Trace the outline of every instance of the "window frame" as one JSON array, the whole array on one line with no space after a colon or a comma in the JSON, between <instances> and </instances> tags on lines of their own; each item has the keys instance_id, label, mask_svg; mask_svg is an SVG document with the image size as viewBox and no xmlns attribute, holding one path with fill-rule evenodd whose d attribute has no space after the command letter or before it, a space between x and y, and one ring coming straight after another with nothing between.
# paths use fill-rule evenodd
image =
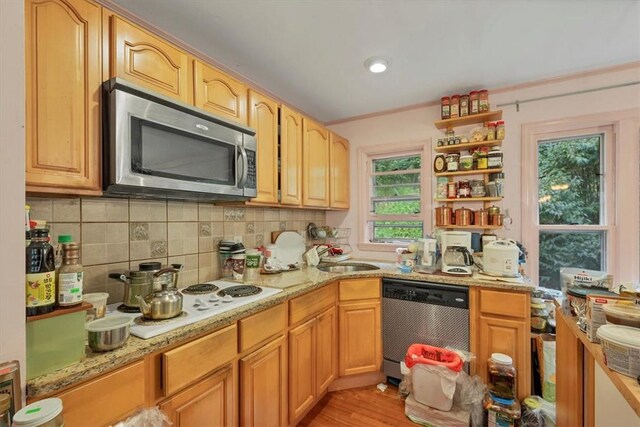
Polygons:
<instances>
[{"instance_id":1,"label":"window frame","mask_svg":"<svg viewBox=\"0 0 640 427\"><path fill-rule=\"evenodd\" d=\"M523 222L522 231L522 241L528 252L527 273L535 283L539 283L539 232L544 231L570 232L575 231L605 231L604 261L606 270L611 274L615 274L617 267L615 262L616 246L616 203L617 199L616 190L616 135L614 124L603 120L592 119L587 121L571 120L529 126L523 124L522 177L522 218ZM601 156L601 160L604 172L604 183L601 202L600 224L588 225L573 225L539 224L538 153L539 143L543 141L556 140L566 138L577 138L596 134L603 134L603 142Z\"/></svg>"},{"instance_id":2,"label":"window frame","mask_svg":"<svg viewBox=\"0 0 640 427\"><path fill-rule=\"evenodd\" d=\"M359 210L358 219L359 227L357 249L364 251L393 252L399 246L406 245L406 243L396 242L382 242L378 243L370 241L370 232L369 222L374 220L381 221L387 220L402 221L413 221L418 220L423 222L423 234L430 230L431 220L431 205L426 201L430 200L432 189L430 184L431 162L431 139L427 140L412 141L401 143L392 143L361 147L358 151L358 184L360 188L359 192L362 196L359 201ZM376 215L370 212L371 198L371 181L373 160L394 157L412 156L411 155L421 154L420 183L420 199L421 213L412 215Z\"/></svg>"}]
</instances>

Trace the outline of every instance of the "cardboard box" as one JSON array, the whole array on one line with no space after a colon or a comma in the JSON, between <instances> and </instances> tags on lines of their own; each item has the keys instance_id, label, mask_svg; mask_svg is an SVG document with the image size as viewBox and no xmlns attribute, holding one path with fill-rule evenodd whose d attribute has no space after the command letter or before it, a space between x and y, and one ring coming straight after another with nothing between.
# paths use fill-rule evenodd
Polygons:
<instances>
[{"instance_id":1,"label":"cardboard box","mask_svg":"<svg viewBox=\"0 0 640 427\"><path fill-rule=\"evenodd\" d=\"M600 341L597 337L597 332L598 328L606 323L606 316L603 307L607 304L611 304L625 299L621 297L617 297L593 295L587 295L586 298L587 307L586 314L586 334L589 340L596 343Z\"/></svg>"}]
</instances>

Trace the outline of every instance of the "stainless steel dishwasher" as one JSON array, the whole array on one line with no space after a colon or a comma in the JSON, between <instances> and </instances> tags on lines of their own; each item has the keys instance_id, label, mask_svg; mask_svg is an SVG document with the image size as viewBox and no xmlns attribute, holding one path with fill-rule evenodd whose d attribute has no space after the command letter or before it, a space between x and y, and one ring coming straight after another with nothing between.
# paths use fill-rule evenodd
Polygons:
<instances>
[{"instance_id":1,"label":"stainless steel dishwasher","mask_svg":"<svg viewBox=\"0 0 640 427\"><path fill-rule=\"evenodd\" d=\"M469 351L469 306L468 287L400 279L383 278L382 316L383 320L383 372L389 377L401 379L400 363L404 358L408 347L414 343L421 343L444 348L449 347Z\"/></svg>"}]
</instances>

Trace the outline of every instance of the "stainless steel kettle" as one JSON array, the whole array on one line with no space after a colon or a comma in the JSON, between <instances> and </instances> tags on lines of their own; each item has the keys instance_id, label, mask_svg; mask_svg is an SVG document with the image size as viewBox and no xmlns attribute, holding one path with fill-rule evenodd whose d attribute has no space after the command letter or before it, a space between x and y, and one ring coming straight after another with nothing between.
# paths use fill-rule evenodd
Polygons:
<instances>
[{"instance_id":1,"label":"stainless steel kettle","mask_svg":"<svg viewBox=\"0 0 640 427\"><path fill-rule=\"evenodd\" d=\"M138 300L143 317L147 319L154 320L170 319L181 314L183 305L183 296L173 285L172 281L162 283L162 289L145 296L136 295L136 299ZM175 271L171 268L158 271L154 274L154 278L160 277L168 272Z\"/></svg>"}]
</instances>

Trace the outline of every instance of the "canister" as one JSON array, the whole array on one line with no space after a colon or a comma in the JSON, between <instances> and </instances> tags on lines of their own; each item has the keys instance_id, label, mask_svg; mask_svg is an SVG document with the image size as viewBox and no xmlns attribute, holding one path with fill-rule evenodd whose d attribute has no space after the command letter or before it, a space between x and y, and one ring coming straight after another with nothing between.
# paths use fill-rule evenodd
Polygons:
<instances>
[{"instance_id":1,"label":"canister","mask_svg":"<svg viewBox=\"0 0 640 427\"><path fill-rule=\"evenodd\" d=\"M450 153L447 157L447 171L449 172L453 172L458 171L459 161L460 155L456 153Z\"/></svg>"},{"instance_id":2,"label":"canister","mask_svg":"<svg viewBox=\"0 0 640 427\"><path fill-rule=\"evenodd\" d=\"M441 206L435 208L436 226L447 226L452 224L452 208L447 206Z\"/></svg>"},{"instance_id":3,"label":"canister","mask_svg":"<svg viewBox=\"0 0 640 427\"><path fill-rule=\"evenodd\" d=\"M463 226L467 226L472 224L472 212L470 209L462 207L463 208L456 209L455 212L455 225Z\"/></svg>"},{"instance_id":4,"label":"canister","mask_svg":"<svg viewBox=\"0 0 640 427\"><path fill-rule=\"evenodd\" d=\"M474 225L481 226L485 226L489 225L489 215L487 211L483 209L481 209L474 212Z\"/></svg>"}]
</instances>

